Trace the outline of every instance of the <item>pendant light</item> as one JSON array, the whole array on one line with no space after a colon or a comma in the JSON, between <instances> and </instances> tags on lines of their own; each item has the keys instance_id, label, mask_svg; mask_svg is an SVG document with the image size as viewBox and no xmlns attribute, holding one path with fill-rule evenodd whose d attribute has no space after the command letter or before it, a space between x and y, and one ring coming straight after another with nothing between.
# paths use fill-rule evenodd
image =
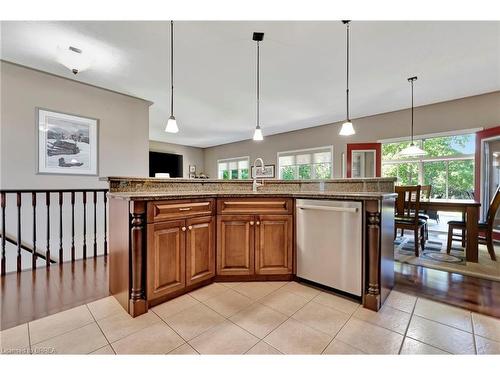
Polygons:
<instances>
[{"instance_id":1,"label":"pendant light","mask_svg":"<svg viewBox=\"0 0 500 375\"><path fill-rule=\"evenodd\" d=\"M399 153L399 156L406 157L410 157L421 156L426 154L426 152L416 145L414 143L414 81L416 81L418 77L414 76L414 77L407 78L411 85L411 141L410 145Z\"/></svg>"},{"instance_id":2,"label":"pendant light","mask_svg":"<svg viewBox=\"0 0 500 375\"><path fill-rule=\"evenodd\" d=\"M257 45L257 83L256 87L257 101L256 127L254 132L253 139L255 141L263 141L263 136L262 131L260 125L260 43L263 39L265 33L259 32L253 32L253 41L256 41Z\"/></svg>"},{"instance_id":3,"label":"pendant light","mask_svg":"<svg viewBox=\"0 0 500 375\"><path fill-rule=\"evenodd\" d=\"M350 119L349 110L349 41L350 43L349 36L349 25L350 21L345 20L341 21L346 25L346 40L347 38L346 59L347 62L346 67L346 104L346 121L343 123L339 133L339 135L343 136L347 136L354 135L355 131L352 123Z\"/></svg>"},{"instance_id":4,"label":"pendant light","mask_svg":"<svg viewBox=\"0 0 500 375\"><path fill-rule=\"evenodd\" d=\"M170 110L170 116L168 120L166 125L165 132L172 133L178 133L179 129L173 111L174 96L173 75L174 70L173 69L174 60L173 37L173 21L170 21L170 56L171 58L170 69L171 97Z\"/></svg>"}]
</instances>

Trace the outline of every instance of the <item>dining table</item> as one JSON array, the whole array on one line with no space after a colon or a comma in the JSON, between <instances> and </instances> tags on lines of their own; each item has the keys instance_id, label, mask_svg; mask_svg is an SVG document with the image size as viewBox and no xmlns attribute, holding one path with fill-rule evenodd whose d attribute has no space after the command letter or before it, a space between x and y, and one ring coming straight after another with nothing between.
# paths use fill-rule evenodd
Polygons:
<instances>
[{"instance_id":1,"label":"dining table","mask_svg":"<svg viewBox=\"0 0 500 375\"><path fill-rule=\"evenodd\" d=\"M420 199L420 210L457 212L461 212L465 216L466 230L465 257L467 262L478 262L478 229L479 211L481 204L471 199L447 199L429 198L429 199Z\"/></svg>"}]
</instances>

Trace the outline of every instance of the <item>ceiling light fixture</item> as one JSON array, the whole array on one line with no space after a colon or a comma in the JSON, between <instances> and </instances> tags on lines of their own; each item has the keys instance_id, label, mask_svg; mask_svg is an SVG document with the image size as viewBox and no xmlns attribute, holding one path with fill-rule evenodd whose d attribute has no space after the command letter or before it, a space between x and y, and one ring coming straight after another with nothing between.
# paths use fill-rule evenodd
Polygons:
<instances>
[{"instance_id":1,"label":"ceiling light fixture","mask_svg":"<svg viewBox=\"0 0 500 375\"><path fill-rule=\"evenodd\" d=\"M407 78L411 85L411 140L410 145L406 148L399 152L399 156L406 157L410 157L421 156L426 154L426 152L416 145L414 143L414 83L417 79L417 76Z\"/></svg>"},{"instance_id":2,"label":"ceiling light fixture","mask_svg":"<svg viewBox=\"0 0 500 375\"><path fill-rule=\"evenodd\" d=\"M347 39L346 48L346 106L346 121L343 123L339 133L339 135L343 136L347 136L354 135L355 131L352 123L350 119L349 110L349 41L350 43L349 34L349 28L350 20L345 20L341 22L343 22L346 26L346 41Z\"/></svg>"},{"instance_id":3,"label":"ceiling light fixture","mask_svg":"<svg viewBox=\"0 0 500 375\"><path fill-rule=\"evenodd\" d=\"M260 125L260 43L263 39L265 33L259 32L253 32L253 41L257 41L257 83L256 87L257 97L257 107L256 126L253 137L253 141L263 141L263 134Z\"/></svg>"},{"instance_id":4,"label":"ceiling light fixture","mask_svg":"<svg viewBox=\"0 0 500 375\"><path fill-rule=\"evenodd\" d=\"M67 47L69 48L61 48L59 51L58 61L63 65L70 69L74 75L89 68L91 64L91 60L88 55L83 53L82 49L72 46Z\"/></svg>"},{"instance_id":5,"label":"ceiling light fixture","mask_svg":"<svg viewBox=\"0 0 500 375\"><path fill-rule=\"evenodd\" d=\"M171 97L170 116L168 120L165 128L165 132L172 133L178 133L179 129L174 114L174 86L173 82L174 68L174 58L173 35L173 21L170 21L170 55L171 59L170 64L170 73L171 93Z\"/></svg>"}]
</instances>

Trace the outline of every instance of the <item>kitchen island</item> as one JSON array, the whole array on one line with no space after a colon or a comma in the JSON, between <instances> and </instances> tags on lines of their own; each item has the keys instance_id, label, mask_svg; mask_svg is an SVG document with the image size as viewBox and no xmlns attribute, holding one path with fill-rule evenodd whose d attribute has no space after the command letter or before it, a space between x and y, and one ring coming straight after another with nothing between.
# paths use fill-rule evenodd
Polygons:
<instances>
[{"instance_id":1,"label":"kitchen island","mask_svg":"<svg viewBox=\"0 0 500 375\"><path fill-rule=\"evenodd\" d=\"M394 209L394 178L344 179L321 181L291 181L269 180L256 192L252 191L252 181L193 180L145 178L109 177L109 259L110 291L133 317L144 314L150 307L216 281L292 280L297 278L297 244L296 199L361 202L362 219L361 242L362 246L361 301L365 307L375 311L379 310L393 286L394 278L393 261ZM349 244L349 237L343 240Z\"/></svg>"}]
</instances>

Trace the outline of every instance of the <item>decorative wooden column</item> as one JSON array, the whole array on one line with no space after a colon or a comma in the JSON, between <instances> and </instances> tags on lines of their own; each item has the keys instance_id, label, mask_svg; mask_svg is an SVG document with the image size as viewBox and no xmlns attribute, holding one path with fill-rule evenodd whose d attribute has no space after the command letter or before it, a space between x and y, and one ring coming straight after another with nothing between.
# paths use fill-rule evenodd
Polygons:
<instances>
[{"instance_id":1,"label":"decorative wooden column","mask_svg":"<svg viewBox=\"0 0 500 375\"><path fill-rule=\"evenodd\" d=\"M146 205L144 201L132 201L130 204L130 253L131 271L130 280L131 280L129 296L129 314L134 317L142 314L148 311L146 298L145 285L145 264L146 258L145 254L146 248L146 231L145 224L146 220L145 215L146 209Z\"/></svg>"},{"instance_id":2,"label":"decorative wooden column","mask_svg":"<svg viewBox=\"0 0 500 375\"><path fill-rule=\"evenodd\" d=\"M367 257L366 261L367 269L367 282L365 282L365 291L364 306L369 309L376 311L380 309L381 305L380 284L380 251L381 221L381 214L377 202L366 201L366 208L367 234L366 232Z\"/></svg>"}]
</instances>

